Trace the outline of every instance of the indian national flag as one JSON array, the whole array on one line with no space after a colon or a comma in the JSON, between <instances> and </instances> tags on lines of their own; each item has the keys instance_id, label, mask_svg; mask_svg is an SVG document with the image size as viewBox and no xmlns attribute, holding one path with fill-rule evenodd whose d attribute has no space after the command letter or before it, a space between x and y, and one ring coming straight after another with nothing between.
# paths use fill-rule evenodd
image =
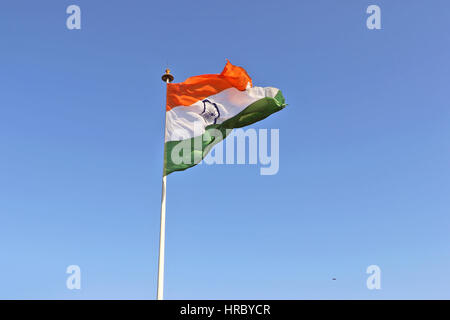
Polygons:
<instances>
[{"instance_id":1,"label":"indian national flag","mask_svg":"<svg viewBox=\"0 0 450 320\"><path fill-rule=\"evenodd\" d=\"M228 61L221 74L210 74L191 77L181 83L168 83L167 92L164 175L177 171L184 170L197 164L206 156L213 146L225 138L233 128L240 128L261 120L285 107L285 100L280 90L272 87L253 87L251 78L243 68L233 65Z\"/></svg>"}]
</instances>

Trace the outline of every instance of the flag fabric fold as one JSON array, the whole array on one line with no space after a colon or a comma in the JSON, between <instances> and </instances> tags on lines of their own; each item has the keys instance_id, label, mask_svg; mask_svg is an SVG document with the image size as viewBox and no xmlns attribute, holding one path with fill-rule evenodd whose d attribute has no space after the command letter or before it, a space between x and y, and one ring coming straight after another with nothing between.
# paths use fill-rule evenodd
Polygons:
<instances>
[{"instance_id":1,"label":"flag fabric fold","mask_svg":"<svg viewBox=\"0 0 450 320\"><path fill-rule=\"evenodd\" d=\"M167 83L166 121L164 160L164 175L189 168L199 163L215 145L224 139L229 133L231 129L243 127L259 121L280 110L286 106L284 98L280 90L272 87L253 87L251 78L243 68L232 65L228 60L226 66L220 74L210 74L191 77L180 83Z\"/></svg>"}]
</instances>

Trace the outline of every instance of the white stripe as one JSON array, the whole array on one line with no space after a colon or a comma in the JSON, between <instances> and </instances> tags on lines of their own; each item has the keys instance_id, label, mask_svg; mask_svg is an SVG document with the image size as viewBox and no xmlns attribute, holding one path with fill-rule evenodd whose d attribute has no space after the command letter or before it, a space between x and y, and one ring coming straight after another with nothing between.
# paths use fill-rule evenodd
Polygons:
<instances>
[{"instance_id":1,"label":"white stripe","mask_svg":"<svg viewBox=\"0 0 450 320\"><path fill-rule=\"evenodd\" d=\"M166 112L167 117L165 141L177 141L192 138L201 135L205 132L205 127L213 123L214 118L209 122L201 115L204 110L204 100L195 103L190 106L177 106ZM241 91L235 88L229 88L207 98L206 99L217 106L220 116L216 119L216 123L219 124L236 115L252 103L265 97L275 97L279 90L271 87L254 87Z\"/></svg>"}]
</instances>

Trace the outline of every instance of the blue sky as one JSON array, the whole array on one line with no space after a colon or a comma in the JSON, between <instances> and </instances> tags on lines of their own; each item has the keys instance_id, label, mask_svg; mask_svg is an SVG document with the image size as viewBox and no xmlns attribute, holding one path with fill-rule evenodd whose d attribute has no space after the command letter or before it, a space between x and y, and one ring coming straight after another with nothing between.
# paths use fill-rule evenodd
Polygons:
<instances>
[{"instance_id":1,"label":"blue sky","mask_svg":"<svg viewBox=\"0 0 450 320\"><path fill-rule=\"evenodd\" d=\"M273 176L260 176L258 165L202 165L168 176L165 298L172 299L450 299L450 196L450 116L449 91L450 7L448 1L260 1L17 1L2 2L0 13L0 156L0 299L155 299L163 143L162 138L165 88L159 77L168 63L178 82L197 74L221 72L226 59L247 69L256 86L273 86L282 89L289 106L252 127L280 129L280 172ZM372 3L381 7L382 30L366 29L366 7ZM66 29L66 7L72 4L81 6L82 30ZM66 289L66 267L73 264L81 266L82 290ZM366 289L366 268L374 263L381 268L381 290Z\"/></svg>"}]
</instances>

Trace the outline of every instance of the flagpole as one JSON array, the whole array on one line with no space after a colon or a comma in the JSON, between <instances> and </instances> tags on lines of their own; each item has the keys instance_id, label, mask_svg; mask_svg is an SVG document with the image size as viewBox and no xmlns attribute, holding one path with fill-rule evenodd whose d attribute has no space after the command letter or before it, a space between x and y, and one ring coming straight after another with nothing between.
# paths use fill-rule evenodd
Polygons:
<instances>
[{"instance_id":1,"label":"flagpole","mask_svg":"<svg viewBox=\"0 0 450 320\"><path fill-rule=\"evenodd\" d=\"M165 147L166 125L166 121L167 119L165 114L164 129L164 156L163 171L162 184L161 207L160 235L159 246L158 271L157 290L157 300L163 300L164 276L164 264L165 242L165 229L166 207L166 177L165 172L166 152ZM174 80L174 76L170 74L170 70L166 68L166 72L162 77L162 81L166 82L166 86Z\"/></svg>"}]
</instances>

